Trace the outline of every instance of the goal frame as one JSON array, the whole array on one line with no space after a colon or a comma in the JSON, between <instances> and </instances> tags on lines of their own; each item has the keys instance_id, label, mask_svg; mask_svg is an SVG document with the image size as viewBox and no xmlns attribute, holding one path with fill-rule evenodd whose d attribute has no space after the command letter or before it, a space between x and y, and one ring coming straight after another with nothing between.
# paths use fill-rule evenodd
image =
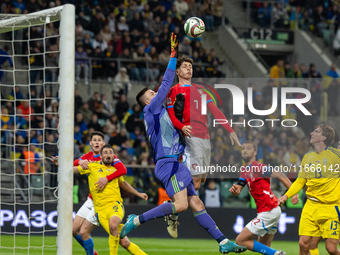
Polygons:
<instances>
[{"instance_id":1,"label":"goal frame","mask_svg":"<svg viewBox=\"0 0 340 255\"><path fill-rule=\"evenodd\" d=\"M74 132L74 78L75 56L75 6L70 4L65 5L7 19L0 21L0 34L33 26L42 25L60 20L60 38L59 77L58 79L60 84L59 91L59 121L58 162L59 166L58 173L58 202L57 209L58 213L57 234L57 255L72 255L72 224L73 202L73 170L74 150L73 146Z\"/></svg>"}]
</instances>

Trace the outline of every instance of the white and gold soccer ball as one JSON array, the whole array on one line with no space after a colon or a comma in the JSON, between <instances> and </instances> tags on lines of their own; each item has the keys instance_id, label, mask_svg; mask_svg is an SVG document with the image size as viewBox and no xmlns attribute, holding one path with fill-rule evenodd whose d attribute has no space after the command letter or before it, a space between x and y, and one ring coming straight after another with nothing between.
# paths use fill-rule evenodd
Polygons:
<instances>
[{"instance_id":1,"label":"white and gold soccer ball","mask_svg":"<svg viewBox=\"0 0 340 255\"><path fill-rule=\"evenodd\" d=\"M187 35L192 38L197 38L201 36L205 31L205 25L203 21L200 18L196 17L191 17L185 22L184 26L184 30Z\"/></svg>"}]
</instances>

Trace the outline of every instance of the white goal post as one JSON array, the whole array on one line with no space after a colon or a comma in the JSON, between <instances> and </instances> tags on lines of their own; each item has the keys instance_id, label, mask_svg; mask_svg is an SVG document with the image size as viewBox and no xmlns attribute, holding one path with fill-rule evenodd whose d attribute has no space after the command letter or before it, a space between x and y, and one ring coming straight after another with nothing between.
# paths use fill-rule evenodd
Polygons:
<instances>
[{"instance_id":1,"label":"white goal post","mask_svg":"<svg viewBox=\"0 0 340 255\"><path fill-rule=\"evenodd\" d=\"M57 242L57 254L62 255L72 255L72 223L73 201L73 170L74 150L73 146L74 134L74 77L75 55L75 5L67 4L62 6L11 18L0 21L0 34L11 32L14 36L14 31L21 29L30 29L30 27L40 25L45 25L60 20L60 25L59 70L59 74L58 83L60 84L59 95L59 122L58 131L59 135L58 148L59 163L58 178L58 203ZM12 40L12 48L14 44ZM13 68L15 70L15 62ZM14 78L14 86L16 84Z\"/></svg>"}]
</instances>

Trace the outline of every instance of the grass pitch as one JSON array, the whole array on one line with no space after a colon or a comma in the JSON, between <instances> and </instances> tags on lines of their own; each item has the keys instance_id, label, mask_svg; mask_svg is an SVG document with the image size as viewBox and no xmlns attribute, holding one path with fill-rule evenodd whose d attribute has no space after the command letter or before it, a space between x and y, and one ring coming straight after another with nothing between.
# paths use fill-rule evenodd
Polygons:
<instances>
[{"instance_id":1,"label":"grass pitch","mask_svg":"<svg viewBox=\"0 0 340 255\"><path fill-rule=\"evenodd\" d=\"M178 239L144 238L130 238L130 240L136 244L145 252L149 255L192 255L196 254L203 255L220 254L218 251L218 244L213 239ZM7 235L0 235L0 255L28 255L42 255L56 255L56 237L50 236L45 236L44 239L40 236L31 236L28 240L28 236L21 236L17 235L14 240L13 236ZM298 255L298 242L278 241L274 241L271 248L285 250L288 255ZM93 237L95 248L98 251L99 255L109 254L108 242L108 238L100 237ZM84 250L73 238L73 254L78 255L86 254ZM325 249L323 241L319 246L320 255L328 254ZM130 254L126 250L119 246L119 255L125 255ZM255 254L254 252L248 251L242 254ZM47 246L43 248L35 248L38 246L42 246L43 244ZM16 247L14 250L14 242ZM12 247L10 248L3 248L5 247Z\"/></svg>"}]
</instances>

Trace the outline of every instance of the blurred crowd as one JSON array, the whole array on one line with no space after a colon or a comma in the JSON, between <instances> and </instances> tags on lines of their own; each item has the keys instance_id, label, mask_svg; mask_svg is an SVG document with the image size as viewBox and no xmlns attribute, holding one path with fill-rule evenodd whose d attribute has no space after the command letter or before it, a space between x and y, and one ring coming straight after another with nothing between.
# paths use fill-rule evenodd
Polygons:
<instances>
[{"instance_id":1,"label":"blurred crowd","mask_svg":"<svg viewBox=\"0 0 340 255\"><path fill-rule=\"evenodd\" d=\"M340 30L339 26L340 22L340 2L324 0L318 1L295 0L293 1L283 0L270 3L271 2L251 2L251 17L254 22L263 27L271 27L289 29L293 30L297 27L304 30L307 30L319 37L323 38L326 45L331 45L336 55L340 55ZM246 9L246 2L244 2L244 9Z\"/></svg>"},{"instance_id":2,"label":"blurred crowd","mask_svg":"<svg viewBox=\"0 0 340 255\"><path fill-rule=\"evenodd\" d=\"M224 74L217 70L219 65L223 63L216 55L213 49L204 49L201 42L201 38L195 39L185 36L183 25L187 18L193 16L202 18L205 22L207 31L212 31L222 23L222 13L224 6L223 0L186 1L184 0L116 1L61 1L23 0L9 1L4 0L1 5L2 12L12 14L25 14L69 3L76 5L76 81L83 77L85 84L89 84L89 79L107 79L107 81L112 82L116 92L120 95L127 92L131 85L129 81L148 81L155 85L163 72L169 59L170 37L172 31L180 36L179 53L194 58L197 77L202 76L216 75L220 77ZM25 53L29 50L38 54L43 52L43 41L36 40L28 46L23 44L21 52ZM23 39L35 39L43 37L45 30L43 26L39 28L31 28L29 35L26 31ZM51 23L45 28L48 36L58 35L59 24ZM30 60L30 65L35 67L44 66L42 55L37 55ZM55 40L51 42L45 42L46 48L51 51L58 50L59 41ZM42 75L38 70L31 73L31 83L35 83L38 78L42 79ZM45 62L46 66L51 67L58 66L56 61ZM56 81L56 74L45 79L52 82ZM54 74L57 70L52 69ZM122 77L123 71L126 75Z\"/></svg>"},{"instance_id":3,"label":"blurred crowd","mask_svg":"<svg viewBox=\"0 0 340 255\"><path fill-rule=\"evenodd\" d=\"M270 70L270 78L278 78L282 79L280 83L281 86L287 86L288 82L285 82L285 79L297 79L293 86L302 87L308 88L311 92L312 96L311 103L316 109L315 113L320 114L320 107L322 99L322 92L326 93L328 97L328 116L339 116L339 94L340 90L339 75L336 70L336 66L333 64L331 65L329 70L326 74L321 74L316 68L316 67L312 62L309 66L309 69L306 65L302 64L295 63L291 66L289 62L285 62L281 59L279 59L276 65L272 66ZM309 124L304 124L307 126Z\"/></svg>"}]
</instances>

